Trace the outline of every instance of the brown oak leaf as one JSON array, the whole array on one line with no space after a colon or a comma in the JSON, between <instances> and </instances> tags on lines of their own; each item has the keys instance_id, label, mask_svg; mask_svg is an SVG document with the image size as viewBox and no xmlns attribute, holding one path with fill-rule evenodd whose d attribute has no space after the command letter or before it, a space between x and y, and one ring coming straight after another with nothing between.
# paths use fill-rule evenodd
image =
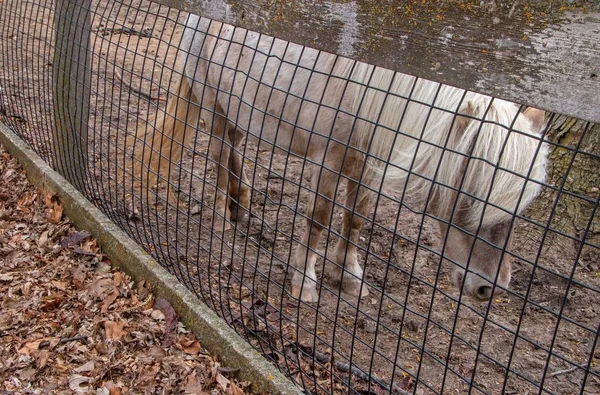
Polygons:
<instances>
[{"instance_id":1,"label":"brown oak leaf","mask_svg":"<svg viewBox=\"0 0 600 395\"><path fill-rule=\"evenodd\" d=\"M104 321L105 335L105 340L119 340L123 338L127 333L123 330L127 325L126 321L122 321L117 322L108 320Z\"/></svg>"},{"instance_id":2,"label":"brown oak leaf","mask_svg":"<svg viewBox=\"0 0 600 395\"><path fill-rule=\"evenodd\" d=\"M176 313L173 308L168 301L159 297L155 299L154 307L162 312L165 318L165 335L164 340L162 346L166 348L170 347L175 339L176 335L177 328L178 322Z\"/></svg>"}]
</instances>

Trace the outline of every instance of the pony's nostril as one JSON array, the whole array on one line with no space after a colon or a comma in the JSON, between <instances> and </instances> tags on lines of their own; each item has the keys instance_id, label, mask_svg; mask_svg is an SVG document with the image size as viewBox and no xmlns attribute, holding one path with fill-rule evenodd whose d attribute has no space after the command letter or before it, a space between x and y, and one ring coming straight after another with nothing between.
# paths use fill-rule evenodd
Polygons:
<instances>
[{"instance_id":1,"label":"pony's nostril","mask_svg":"<svg viewBox=\"0 0 600 395\"><path fill-rule=\"evenodd\" d=\"M492 296L492 287L490 286L480 286L477 290L477 298L481 300L489 300Z\"/></svg>"}]
</instances>

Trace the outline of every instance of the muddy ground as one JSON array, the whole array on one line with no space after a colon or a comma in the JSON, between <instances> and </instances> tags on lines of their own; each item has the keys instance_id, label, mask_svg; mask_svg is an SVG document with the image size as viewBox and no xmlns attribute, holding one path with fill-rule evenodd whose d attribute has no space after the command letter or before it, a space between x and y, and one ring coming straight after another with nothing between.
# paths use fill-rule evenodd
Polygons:
<instances>
[{"instance_id":1,"label":"muddy ground","mask_svg":"<svg viewBox=\"0 0 600 395\"><path fill-rule=\"evenodd\" d=\"M132 174L140 165L124 147L125 138L165 105L178 77L172 72L185 14L145 2L121 3L93 2L90 167L92 175L88 196L245 337L310 392L348 392L349 369L351 392L466 393L472 383L472 393L507 394L538 393L541 387L553 394L600 393L598 334L600 322L600 271L596 236L593 227L584 246L582 229L560 226L562 209L570 200L548 186L523 219L516 221L512 248L513 272L510 292L482 304L460 297L448 279L448 271L434 251L440 246L437 229L430 219L412 211L410 202L400 203L393 184L384 190L361 232L360 254L370 295L359 301L343 293L323 268L339 229L345 187L340 183L330 234L322 240L319 249L320 303L299 305L290 295L289 259L303 231L311 174L303 159L273 155L248 142L244 147L244 166L252 185L252 205L247 217L225 233L212 233L215 164L206 160L207 136L200 128L193 147L185 147L181 162L174 163L168 176L177 198L169 198L163 184L145 200L134 186ZM2 30L2 85L6 119L44 155L48 155L48 138L38 136L49 131L51 94L46 88L52 67L48 23L51 11L25 2L20 13L30 19L19 28ZM565 174L553 174L550 185L558 185ZM21 2L6 1L0 7L6 10ZM8 62L18 56L25 56L19 64ZM137 140L135 150L144 146L144 141ZM554 205L556 214L549 217Z\"/></svg>"}]
</instances>

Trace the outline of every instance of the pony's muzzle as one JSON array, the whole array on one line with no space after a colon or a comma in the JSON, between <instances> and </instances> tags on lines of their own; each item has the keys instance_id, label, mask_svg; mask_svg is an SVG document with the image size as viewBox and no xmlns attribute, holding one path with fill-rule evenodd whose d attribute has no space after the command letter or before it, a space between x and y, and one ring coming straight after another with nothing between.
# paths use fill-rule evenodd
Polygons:
<instances>
[{"instance_id":1,"label":"pony's muzzle","mask_svg":"<svg viewBox=\"0 0 600 395\"><path fill-rule=\"evenodd\" d=\"M452 280L457 289L462 289L464 294L475 300L484 302L489 300L493 297L503 294L506 290L504 288L508 286L510 279L503 281L499 278L496 286L491 282L475 273L467 273L466 279L463 282L464 275L464 271L456 270L452 274Z\"/></svg>"}]
</instances>

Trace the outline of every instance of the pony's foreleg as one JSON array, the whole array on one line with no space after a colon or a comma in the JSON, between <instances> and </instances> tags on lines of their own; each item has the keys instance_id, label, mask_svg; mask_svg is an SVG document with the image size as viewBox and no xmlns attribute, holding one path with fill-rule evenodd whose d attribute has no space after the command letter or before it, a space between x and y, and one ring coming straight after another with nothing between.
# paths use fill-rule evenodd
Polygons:
<instances>
[{"instance_id":1,"label":"pony's foreleg","mask_svg":"<svg viewBox=\"0 0 600 395\"><path fill-rule=\"evenodd\" d=\"M215 161L217 168L216 190L214 208L213 230L218 231L223 231L231 229L230 216L230 210L227 203L228 197L230 173L230 155L232 150L232 146L227 140L227 134L223 132L225 131L227 120L221 115L215 115L210 142L210 157Z\"/></svg>"},{"instance_id":2,"label":"pony's foreleg","mask_svg":"<svg viewBox=\"0 0 600 395\"><path fill-rule=\"evenodd\" d=\"M360 231L364 223L364 217L368 209L370 201L370 194L363 188L359 188L359 184L351 179L347 179L347 188L346 207L343 214L342 232L335 249L334 256L335 267L333 271L334 278L342 278L342 287L344 291L351 295L363 297L369 294L368 288L362 283L363 275L363 271L358 262L357 245L359 239Z\"/></svg>"},{"instance_id":3,"label":"pony's foreleg","mask_svg":"<svg viewBox=\"0 0 600 395\"><path fill-rule=\"evenodd\" d=\"M294 273L292 279L292 296L307 302L314 302L318 301L318 295L316 287L316 279L315 265L317 257L316 249L323 230L329 226L330 222L331 212L333 205L333 197L339 176L335 173L325 168L321 169L316 166L313 170L313 175L312 184L315 194L309 203L307 213L307 227L304 233L300 244L297 248L293 259Z\"/></svg>"}]
</instances>

